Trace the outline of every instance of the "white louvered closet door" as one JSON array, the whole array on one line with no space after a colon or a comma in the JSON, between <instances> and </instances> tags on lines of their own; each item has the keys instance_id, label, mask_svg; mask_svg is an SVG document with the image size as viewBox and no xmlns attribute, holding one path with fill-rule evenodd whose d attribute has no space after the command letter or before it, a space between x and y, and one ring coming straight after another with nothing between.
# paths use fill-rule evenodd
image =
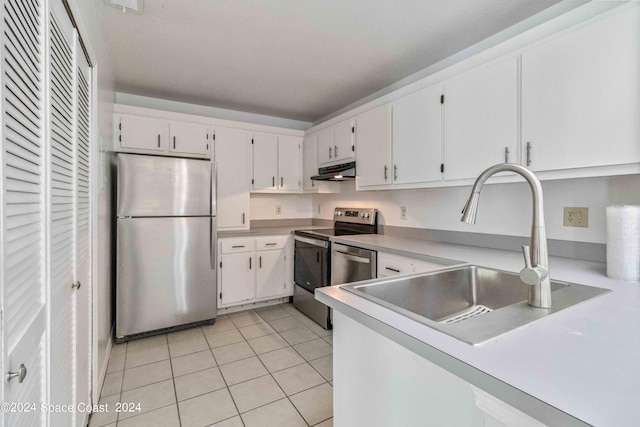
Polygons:
<instances>
[{"instance_id":1,"label":"white louvered closet door","mask_svg":"<svg viewBox=\"0 0 640 427\"><path fill-rule=\"evenodd\" d=\"M47 400L46 325L46 265L45 258L46 202L45 198L46 166L46 147L44 130L45 76L45 0L2 0L2 84L1 88L2 108L2 141L0 166L2 199L0 221L0 295L3 314L0 321L2 336L2 379L0 389L2 402L30 402L38 404ZM46 415L38 410L29 413L0 413L0 424L7 426L36 426L44 424ZM6 372L19 372L21 363L27 368L27 374L21 383L19 376L5 382Z\"/></svg>"},{"instance_id":2,"label":"white louvered closet door","mask_svg":"<svg viewBox=\"0 0 640 427\"><path fill-rule=\"evenodd\" d=\"M75 31L60 0L51 0L50 7L48 36L49 40L49 142L49 246L50 313L49 382L49 402L53 405L65 405L74 404L76 355L75 336L75 290L72 286L75 282L75 210L76 206L75 191L76 164L75 135L76 96ZM75 413L53 412L49 414L51 426L73 426L75 422Z\"/></svg>"},{"instance_id":3,"label":"white louvered closet door","mask_svg":"<svg viewBox=\"0 0 640 427\"><path fill-rule=\"evenodd\" d=\"M76 290L76 379L76 390L77 402L91 403L91 317L91 270L90 211L90 171L91 163L90 152L91 112L91 101L90 68L81 49L76 49L77 63L76 77L77 87L76 164L76 280L80 285ZM76 426L85 421L86 413L78 413Z\"/></svg>"}]
</instances>

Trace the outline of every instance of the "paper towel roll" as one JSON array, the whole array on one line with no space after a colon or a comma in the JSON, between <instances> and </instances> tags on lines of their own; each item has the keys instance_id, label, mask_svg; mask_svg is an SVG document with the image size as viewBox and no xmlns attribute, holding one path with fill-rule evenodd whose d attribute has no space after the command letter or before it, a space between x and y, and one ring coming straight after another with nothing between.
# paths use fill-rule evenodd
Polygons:
<instances>
[{"instance_id":1,"label":"paper towel roll","mask_svg":"<svg viewBox=\"0 0 640 427\"><path fill-rule=\"evenodd\" d=\"M607 235L607 275L612 278L631 281L640 281L640 206L634 205L615 205L606 207Z\"/></svg>"}]
</instances>

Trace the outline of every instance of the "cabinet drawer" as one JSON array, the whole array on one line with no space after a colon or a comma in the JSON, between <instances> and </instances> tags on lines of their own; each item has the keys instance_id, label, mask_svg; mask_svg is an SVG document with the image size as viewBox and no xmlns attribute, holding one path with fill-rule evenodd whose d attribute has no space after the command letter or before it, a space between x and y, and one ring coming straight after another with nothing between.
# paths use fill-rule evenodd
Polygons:
<instances>
[{"instance_id":1,"label":"cabinet drawer","mask_svg":"<svg viewBox=\"0 0 640 427\"><path fill-rule=\"evenodd\" d=\"M442 268L447 267L447 265L426 261L418 260L413 261L413 270L415 273L426 272L437 270Z\"/></svg>"},{"instance_id":2,"label":"cabinet drawer","mask_svg":"<svg viewBox=\"0 0 640 427\"><path fill-rule=\"evenodd\" d=\"M255 239L220 239L221 251L222 254L234 253L243 252L250 252L255 250Z\"/></svg>"},{"instance_id":3,"label":"cabinet drawer","mask_svg":"<svg viewBox=\"0 0 640 427\"><path fill-rule=\"evenodd\" d=\"M286 244L289 236L275 236L271 237L267 237L261 238L256 239L256 250L260 251L265 250L282 249Z\"/></svg>"},{"instance_id":4,"label":"cabinet drawer","mask_svg":"<svg viewBox=\"0 0 640 427\"><path fill-rule=\"evenodd\" d=\"M378 273L378 277L386 277L398 275L409 274L413 272L413 266L410 260L399 257L391 256L386 254L378 253L378 264L377 269Z\"/></svg>"}]
</instances>

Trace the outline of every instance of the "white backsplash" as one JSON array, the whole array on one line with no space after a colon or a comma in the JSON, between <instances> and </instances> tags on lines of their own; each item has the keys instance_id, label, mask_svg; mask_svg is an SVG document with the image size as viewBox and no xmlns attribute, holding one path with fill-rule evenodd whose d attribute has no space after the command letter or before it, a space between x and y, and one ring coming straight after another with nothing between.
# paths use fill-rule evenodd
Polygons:
<instances>
[{"instance_id":1,"label":"white backsplash","mask_svg":"<svg viewBox=\"0 0 640 427\"><path fill-rule=\"evenodd\" d=\"M470 192L470 186L407 190L355 192L355 182L341 183L341 194L319 194L312 197L313 218L332 219L333 209L338 206L373 207L380 209L379 223L385 225L520 236L530 236L532 206L530 189L526 183L498 184L488 185L483 188L476 225L468 225L459 221L461 211ZM599 243L606 243L605 207L615 203L640 204L640 175L625 176L546 181L542 183L544 195L547 236L552 239ZM562 223L564 206L589 207L589 228L564 227ZM401 220L401 206L407 206L407 220Z\"/></svg>"}]
</instances>

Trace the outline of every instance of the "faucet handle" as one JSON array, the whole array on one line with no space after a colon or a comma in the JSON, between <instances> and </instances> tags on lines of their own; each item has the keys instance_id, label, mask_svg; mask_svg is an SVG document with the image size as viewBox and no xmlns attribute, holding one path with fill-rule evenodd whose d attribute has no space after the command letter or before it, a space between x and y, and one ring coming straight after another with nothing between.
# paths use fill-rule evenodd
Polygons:
<instances>
[{"instance_id":1,"label":"faucet handle","mask_svg":"<svg viewBox=\"0 0 640 427\"><path fill-rule=\"evenodd\" d=\"M525 268L521 270L520 277L523 282L528 285L537 285L547 278L549 273L545 267L539 266L531 266L530 250L530 246L522 246L522 250L524 258L525 264Z\"/></svg>"}]
</instances>

